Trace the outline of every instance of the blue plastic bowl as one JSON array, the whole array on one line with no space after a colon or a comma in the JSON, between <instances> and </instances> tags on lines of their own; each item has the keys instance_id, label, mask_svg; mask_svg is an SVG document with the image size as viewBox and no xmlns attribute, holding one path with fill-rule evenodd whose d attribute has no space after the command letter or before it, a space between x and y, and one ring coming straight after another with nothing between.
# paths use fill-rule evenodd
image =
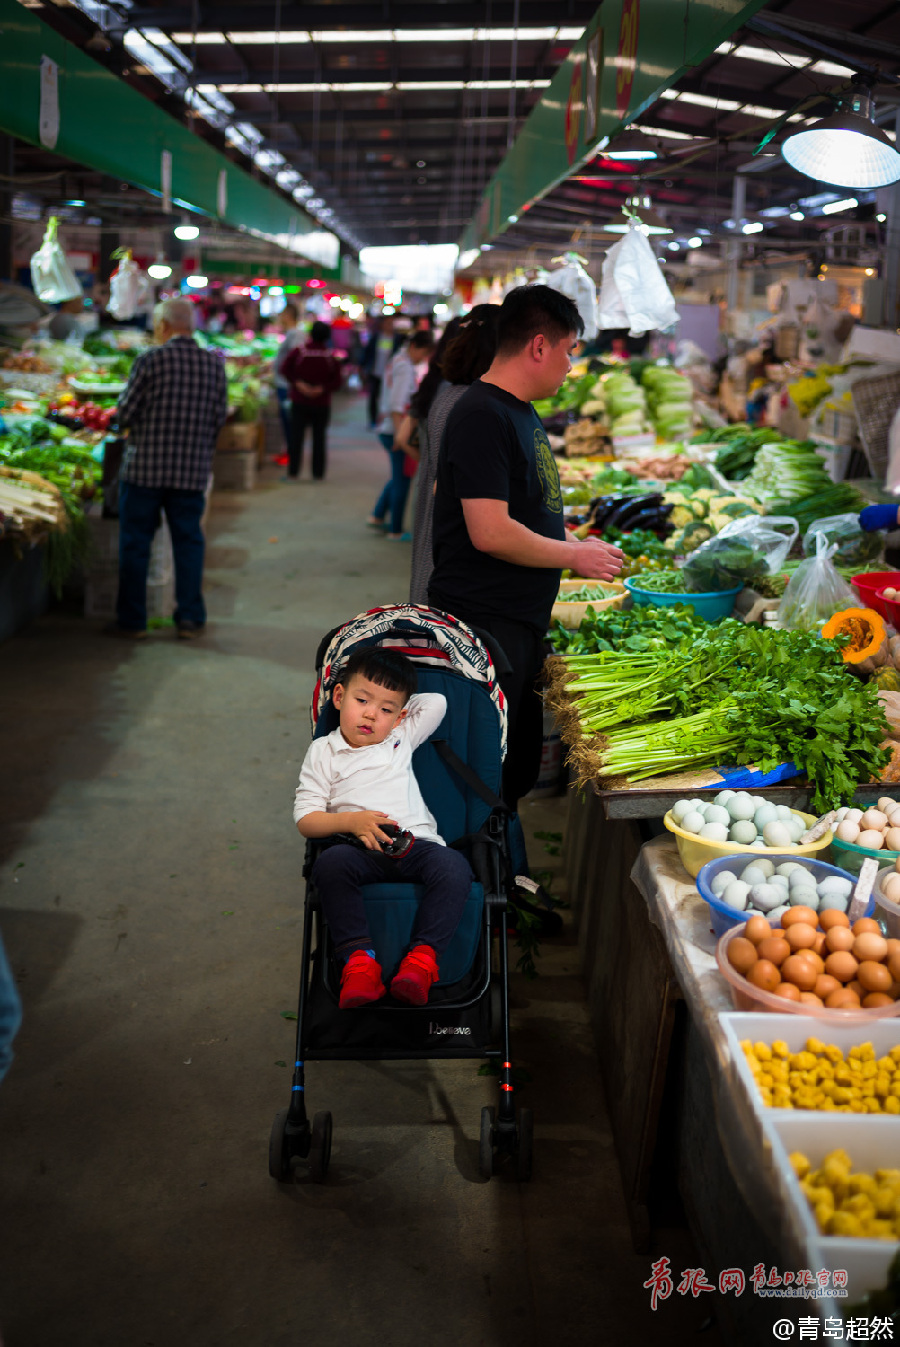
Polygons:
<instances>
[{"instance_id":1,"label":"blue plastic bowl","mask_svg":"<svg viewBox=\"0 0 900 1347\"><path fill-rule=\"evenodd\" d=\"M743 923L754 912L738 911L726 905L712 893L710 885L714 877L722 870L731 870L737 874L754 861L753 854L743 852L707 862L700 870L695 881L698 891L710 908L711 924L716 935L720 936L733 926ZM855 884L856 876L825 862L786 853L782 855L776 854L766 854L760 858L771 861L776 868L783 863L790 862L801 865L815 877L817 883L828 876L836 876L849 880ZM865 915L873 915L875 904L873 895L870 899Z\"/></svg>"},{"instance_id":2,"label":"blue plastic bowl","mask_svg":"<svg viewBox=\"0 0 900 1347\"><path fill-rule=\"evenodd\" d=\"M690 604L698 617L711 621L730 616L733 610L736 598L743 586L720 592L710 593L662 593L644 590L635 586L632 576L623 580L636 605L645 606L672 606L678 604Z\"/></svg>"}]
</instances>

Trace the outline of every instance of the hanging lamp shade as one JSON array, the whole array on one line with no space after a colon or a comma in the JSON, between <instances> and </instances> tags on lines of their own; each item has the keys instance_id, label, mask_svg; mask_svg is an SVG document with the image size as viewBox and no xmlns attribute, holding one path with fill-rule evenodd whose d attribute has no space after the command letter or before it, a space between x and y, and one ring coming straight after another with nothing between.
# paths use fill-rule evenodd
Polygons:
<instances>
[{"instance_id":1,"label":"hanging lamp shade","mask_svg":"<svg viewBox=\"0 0 900 1347\"><path fill-rule=\"evenodd\" d=\"M788 137L782 145L782 153L785 160L798 171L815 180L839 186L864 190L879 188L900 180L900 154L882 129L872 122L872 100L866 91L854 91L847 107Z\"/></svg>"},{"instance_id":2,"label":"hanging lamp shade","mask_svg":"<svg viewBox=\"0 0 900 1347\"><path fill-rule=\"evenodd\" d=\"M639 219L644 232L649 235L667 235L675 232L649 204L629 203L630 208ZM626 219L621 222L610 223L602 225L605 233L625 234L632 224L631 219Z\"/></svg>"},{"instance_id":3,"label":"hanging lamp shade","mask_svg":"<svg viewBox=\"0 0 900 1347\"><path fill-rule=\"evenodd\" d=\"M612 139L608 145L601 153L604 158L613 160L630 161L653 160L659 158L657 143L653 138L637 129L629 129Z\"/></svg>"}]
</instances>

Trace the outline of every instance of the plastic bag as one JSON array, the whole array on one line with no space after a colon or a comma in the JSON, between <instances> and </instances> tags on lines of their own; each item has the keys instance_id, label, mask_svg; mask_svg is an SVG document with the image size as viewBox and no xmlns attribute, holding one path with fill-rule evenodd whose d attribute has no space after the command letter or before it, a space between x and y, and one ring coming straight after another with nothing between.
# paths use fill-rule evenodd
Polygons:
<instances>
[{"instance_id":1,"label":"plastic bag","mask_svg":"<svg viewBox=\"0 0 900 1347\"><path fill-rule=\"evenodd\" d=\"M118 320L123 321L131 319L140 308L147 303L151 293L148 277L140 269L134 261L129 248L125 249L119 262L119 267L110 275L110 298L107 311Z\"/></svg>"},{"instance_id":2,"label":"plastic bag","mask_svg":"<svg viewBox=\"0 0 900 1347\"><path fill-rule=\"evenodd\" d=\"M835 612L847 607L859 606L857 597L835 568L833 561L838 549L837 543L829 543L825 532L816 534L816 553L801 562L783 594L776 616L777 623L782 627L804 631L818 631Z\"/></svg>"},{"instance_id":3,"label":"plastic bag","mask_svg":"<svg viewBox=\"0 0 900 1347\"><path fill-rule=\"evenodd\" d=\"M650 329L669 329L678 319L677 307L647 239L638 227L631 227L621 240L610 249L604 261L599 301L599 328L629 328L632 336L640 336Z\"/></svg>"},{"instance_id":4,"label":"plastic bag","mask_svg":"<svg viewBox=\"0 0 900 1347\"><path fill-rule=\"evenodd\" d=\"M598 332L596 287L581 262L571 256L563 267L548 274L545 282L547 286L570 298L575 304L584 323L583 340L592 341Z\"/></svg>"},{"instance_id":5,"label":"plastic bag","mask_svg":"<svg viewBox=\"0 0 900 1347\"><path fill-rule=\"evenodd\" d=\"M879 531L867 532L861 528L857 512L822 518L813 522L806 531L803 542L804 556L812 556L816 550L816 540L819 534L823 534L829 543L838 545L833 562L837 566L847 568L854 567L858 570L881 557L883 549L883 534Z\"/></svg>"},{"instance_id":6,"label":"plastic bag","mask_svg":"<svg viewBox=\"0 0 900 1347\"><path fill-rule=\"evenodd\" d=\"M893 494L900 494L900 406L889 425L888 438L888 467L886 477L886 486L888 491Z\"/></svg>"},{"instance_id":7,"label":"plastic bag","mask_svg":"<svg viewBox=\"0 0 900 1347\"><path fill-rule=\"evenodd\" d=\"M683 568L687 591L696 593L719 592L741 585L752 587L754 581L775 573L780 570L799 534L797 521L790 517L761 517L754 515L732 520L715 537L697 547Z\"/></svg>"},{"instance_id":8,"label":"plastic bag","mask_svg":"<svg viewBox=\"0 0 900 1347\"><path fill-rule=\"evenodd\" d=\"M67 260L64 252L57 238L58 217L51 216L40 248L30 259L32 284L36 294L43 303L62 303L82 296L82 288Z\"/></svg>"}]
</instances>

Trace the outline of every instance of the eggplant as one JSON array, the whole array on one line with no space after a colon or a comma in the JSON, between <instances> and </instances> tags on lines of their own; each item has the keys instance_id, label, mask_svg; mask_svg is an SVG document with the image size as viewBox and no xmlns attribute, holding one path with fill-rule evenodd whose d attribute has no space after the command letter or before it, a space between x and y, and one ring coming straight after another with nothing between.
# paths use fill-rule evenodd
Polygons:
<instances>
[{"instance_id":1,"label":"eggplant","mask_svg":"<svg viewBox=\"0 0 900 1347\"><path fill-rule=\"evenodd\" d=\"M596 528L601 531L607 526L609 520L616 511L634 499L633 497L618 494L599 498L591 502L588 516L592 528Z\"/></svg>"},{"instance_id":2,"label":"eggplant","mask_svg":"<svg viewBox=\"0 0 900 1347\"><path fill-rule=\"evenodd\" d=\"M654 506L640 512L637 516L630 520L627 526L627 531L647 530L653 532L660 532L668 528L668 516L674 506L669 505L660 507Z\"/></svg>"},{"instance_id":3,"label":"eggplant","mask_svg":"<svg viewBox=\"0 0 900 1347\"><path fill-rule=\"evenodd\" d=\"M625 533L635 526L631 523L642 511L661 505L663 498L660 493L629 499L604 521L604 529L613 527Z\"/></svg>"}]
</instances>

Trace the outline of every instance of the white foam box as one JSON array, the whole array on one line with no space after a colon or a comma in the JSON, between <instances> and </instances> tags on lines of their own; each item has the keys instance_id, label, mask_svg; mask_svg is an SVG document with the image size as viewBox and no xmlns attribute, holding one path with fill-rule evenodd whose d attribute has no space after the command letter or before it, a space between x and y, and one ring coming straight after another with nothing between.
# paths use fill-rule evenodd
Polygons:
<instances>
[{"instance_id":1,"label":"white foam box","mask_svg":"<svg viewBox=\"0 0 900 1347\"><path fill-rule=\"evenodd\" d=\"M85 586L85 618L115 619L118 587L118 574L88 576ZM171 617L175 607L174 586L174 577L161 581L148 581L146 593L147 618Z\"/></svg>"},{"instance_id":2,"label":"white foam box","mask_svg":"<svg viewBox=\"0 0 900 1347\"><path fill-rule=\"evenodd\" d=\"M86 581L99 580L108 576L116 576L118 572L119 540L119 520L93 515L86 515L92 539L92 552L87 563ZM151 549L147 580L154 584L161 584L171 579L173 572L173 557L171 537L167 522L164 517L154 537Z\"/></svg>"},{"instance_id":3,"label":"white foam box","mask_svg":"<svg viewBox=\"0 0 900 1347\"><path fill-rule=\"evenodd\" d=\"M900 1135L900 1117L892 1115L819 1114L816 1110L781 1110L766 1106L763 1102L741 1046L741 1041L762 1042L770 1045L777 1040L785 1042L793 1053L804 1050L808 1038L817 1038L824 1043L838 1046L846 1057L852 1047L871 1042L877 1058L883 1056L900 1043L900 1016L864 1021L857 1025L838 1023L825 1017L815 1017L798 1014L750 1013L734 1013L720 1014L720 1021L728 1043L736 1077L743 1088L754 1111L765 1127L775 1117L833 1118L858 1117L865 1121L889 1118Z\"/></svg>"},{"instance_id":4,"label":"white foam box","mask_svg":"<svg viewBox=\"0 0 900 1347\"><path fill-rule=\"evenodd\" d=\"M848 1297L820 1305L820 1313L842 1313L866 1292L880 1289L886 1284L889 1265L897 1252L897 1241L862 1238L838 1238L820 1234L813 1213L797 1179L789 1159L791 1152L802 1152L815 1170L829 1153L839 1148L846 1150L851 1162L851 1172L874 1173L876 1169L900 1168L900 1127L896 1117L885 1115L827 1114L816 1112L773 1111L770 1127L775 1172L786 1198L794 1207L807 1234L807 1265L814 1273L821 1269L847 1271Z\"/></svg>"},{"instance_id":5,"label":"white foam box","mask_svg":"<svg viewBox=\"0 0 900 1347\"><path fill-rule=\"evenodd\" d=\"M213 485L215 490L249 490L254 488L256 483L257 463L256 451L243 451L233 450L223 453L218 451L213 457Z\"/></svg>"}]
</instances>

